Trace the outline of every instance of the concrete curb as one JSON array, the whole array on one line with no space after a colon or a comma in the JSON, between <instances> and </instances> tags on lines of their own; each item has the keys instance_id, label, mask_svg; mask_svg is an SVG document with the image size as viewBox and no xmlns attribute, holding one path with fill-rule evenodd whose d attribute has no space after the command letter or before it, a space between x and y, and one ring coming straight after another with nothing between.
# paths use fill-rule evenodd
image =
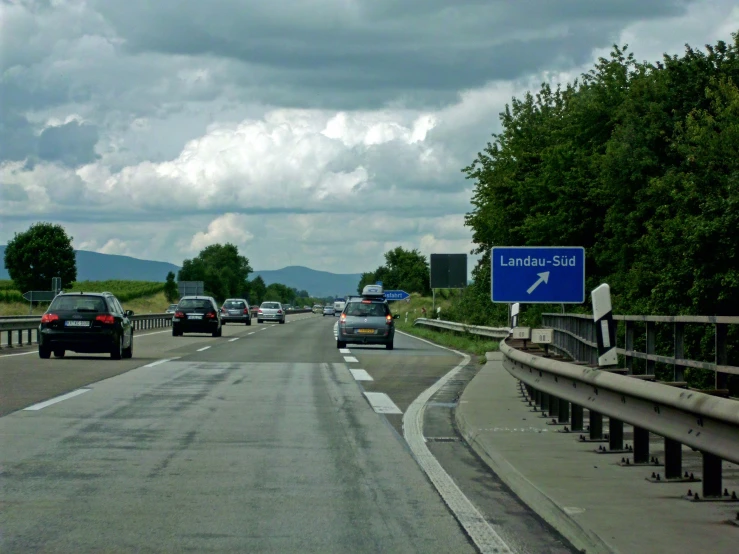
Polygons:
<instances>
[{"instance_id":1,"label":"concrete curb","mask_svg":"<svg viewBox=\"0 0 739 554\"><path fill-rule=\"evenodd\" d=\"M584 528L550 497L529 480L501 455L480 442L465 417L465 412L474 408L472 402L464 403L466 389L462 393L458 407L454 411L455 422L463 438L490 468L521 500L579 550L588 554L619 554L617 550L592 531ZM487 354L487 364L502 360L502 353L492 352ZM474 378L467 386L474 382Z\"/></svg>"}]
</instances>

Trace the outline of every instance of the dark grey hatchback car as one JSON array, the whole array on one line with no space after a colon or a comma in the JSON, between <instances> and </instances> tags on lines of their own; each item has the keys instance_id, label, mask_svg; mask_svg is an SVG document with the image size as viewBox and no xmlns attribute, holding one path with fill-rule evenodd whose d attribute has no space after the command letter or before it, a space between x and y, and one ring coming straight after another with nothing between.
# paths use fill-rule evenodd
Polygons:
<instances>
[{"instance_id":1,"label":"dark grey hatchback car","mask_svg":"<svg viewBox=\"0 0 739 554\"><path fill-rule=\"evenodd\" d=\"M124 310L115 296L110 293L81 293L64 293L57 295L41 319L39 330L39 357L47 359L53 351L54 357L64 357L66 350L78 353L109 353L112 359L131 358L133 354L133 326L131 321L132 311Z\"/></svg>"}]
</instances>

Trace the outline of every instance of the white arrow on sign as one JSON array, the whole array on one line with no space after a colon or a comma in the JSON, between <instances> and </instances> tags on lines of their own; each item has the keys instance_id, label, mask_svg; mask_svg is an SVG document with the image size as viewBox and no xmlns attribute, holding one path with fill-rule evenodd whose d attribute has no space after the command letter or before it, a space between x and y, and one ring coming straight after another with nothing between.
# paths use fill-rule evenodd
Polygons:
<instances>
[{"instance_id":1,"label":"white arrow on sign","mask_svg":"<svg viewBox=\"0 0 739 554\"><path fill-rule=\"evenodd\" d=\"M543 282L548 284L548 280L550 273L551 272L541 272L543 273L538 273L539 278L532 286L527 289L527 293L530 294Z\"/></svg>"}]
</instances>

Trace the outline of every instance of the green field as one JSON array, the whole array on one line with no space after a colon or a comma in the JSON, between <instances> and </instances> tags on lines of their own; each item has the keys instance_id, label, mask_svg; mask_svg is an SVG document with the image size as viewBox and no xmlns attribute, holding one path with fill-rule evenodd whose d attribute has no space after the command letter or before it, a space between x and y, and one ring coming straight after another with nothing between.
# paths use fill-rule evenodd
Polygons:
<instances>
[{"instance_id":1,"label":"green field","mask_svg":"<svg viewBox=\"0 0 739 554\"><path fill-rule=\"evenodd\" d=\"M164 283L144 281L113 280L105 281L86 281L76 282L65 291L100 292L109 292L115 295L126 308L143 313L163 311L168 305L163 293ZM0 315L21 315L29 313L29 304L22 296L22 292L17 290L11 280L0 280ZM43 303L34 307L33 313L43 313L48 305Z\"/></svg>"}]
</instances>

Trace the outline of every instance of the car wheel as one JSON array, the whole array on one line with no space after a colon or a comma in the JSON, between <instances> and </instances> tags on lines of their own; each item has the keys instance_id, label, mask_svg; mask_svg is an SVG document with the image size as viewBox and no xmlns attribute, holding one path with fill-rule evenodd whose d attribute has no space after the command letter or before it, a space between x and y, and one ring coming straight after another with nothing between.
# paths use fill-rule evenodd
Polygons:
<instances>
[{"instance_id":1,"label":"car wheel","mask_svg":"<svg viewBox=\"0 0 739 554\"><path fill-rule=\"evenodd\" d=\"M390 342L386 344L386 349L389 350L393 350L394 348L394 343L392 342Z\"/></svg>"},{"instance_id":2,"label":"car wheel","mask_svg":"<svg viewBox=\"0 0 739 554\"><path fill-rule=\"evenodd\" d=\"M126 359L129 359L133 357L133 352L134 340L133 333L131 333L130 344L128 348L124 348L122 352L122 357Z\"/></svg>"},{"instance_id":3,"label":"car wheel","mask_svg":"<svg viewBox=\"0 0 739 554\"><path fill-rule=\"evenodd\" d=\"M222 328L219 328L211 334L214 337L221 337L222 335Z\"/></svg>"},{"instance_id":4,"label":"car wheel","mask_svg":"<svg viewBox=\"0 0 739 554\"><path fill-rule=\"evenodd\" d=\"M285 323L285 319L283 319L279 321L280 324L284 324Z\"/></svg>"},{"instance_id":5,"label":"car wheel","mask_svg":"<svg viewBox=\"0 0 739 554\"><path fill-rule=\"evenodd\" d=\"M121 335L118 339L116 344L112 346L111 357L114 360L120 360L123 355L123 338Z\"/></svg>"},{"instance_id":6,"label":"car wheel","mask_svg":"<svg viewBox=\"0 0 739 554\"><path fill-rule=\"evenodd\" d=\"M51 355L51 351L50 349L45 347L39 346L39 357L42 359L49 359Z\"/></svg>"},{"instance_id":7,"label":"car wheel","mask_svg":"<svg viewBox=\"0 0 739 554\"><path fill-rule=\"evenodd\" d=\"M246 322L246 326L251 326L252 322L250 317Z\"/></svg>"},{"instance_id":8,"label":"car wheel","mask_svg":"<svg viewBox=\"0 0 739 554\"><path fill-rule=\"evenodd\" d=\"M57 350L54 350L53 353L55 358L63 358L65 355L65 350L61 349Z\"/></svg>"},{"instance_id":9,"label":"car wheel","mask_svg":"<svg viewBox=\"0 0 739 554\"><path fill-rule=\"evenodd\" d=\"M260 324L263 322L261 321L263 320L259 319L257 320L258 324Z\"/></svg>"},{"instance_id":10,"label":"car wheel","mask_svg":"<svg viewBox=\"0 0 739 554\"><path fill-rule=\"evenodd\" d=\"M337 349L347 348L346 347L346 342L344 341L337 340Z\"/></svg>"}]
</instances>

